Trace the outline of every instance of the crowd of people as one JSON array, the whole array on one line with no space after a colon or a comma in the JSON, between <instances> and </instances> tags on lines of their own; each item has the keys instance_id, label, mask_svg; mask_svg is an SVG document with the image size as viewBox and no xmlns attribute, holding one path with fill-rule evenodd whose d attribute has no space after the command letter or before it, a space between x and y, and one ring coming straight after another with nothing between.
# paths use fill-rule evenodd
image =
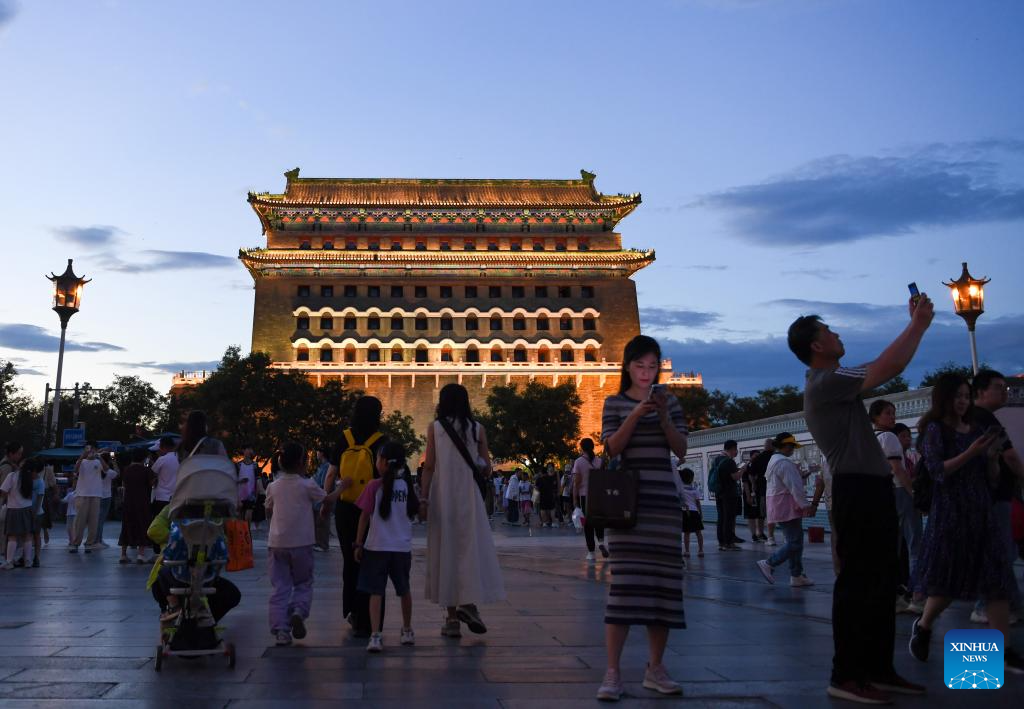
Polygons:
<instances>
[{"instance_id":1,"label":"crowd of people","mask_svg":"<svg viewBox=\"0 0 1024 709\"><path fill-rule=\"evenodd\" d=\"M425 600L443 610L440 633L447 638L488 631L479 607L505 600L504 584L492 536L491 516L503 516L507 525L573 526L584 536L587 564L605 558L611 574L604 620L608 666L596 697L613 702L623 695L622 651L631 626L645 625L649 652L642 685L663 695L682 692L662 661L670 631L686 628L682 581L694 538L697 557L704 557L702 494L694 469L686 467L687 429L679 401L656 386L662 355L655 339L637 335L624 350L620 391L604 401L600 444L584 437L577 457L562 468L552 462L537 470L495 471L483 426L473 418L466 389L455 383L442 388L418 475L411 473L406 449L382 433L382 403L372 395L358 398L348 424L328 447L284 440L265 473L252 446L243 444L232 459L237 482L236 515L255 529L268 520L269 630L278 646L304 637L313 598L316 553L331 549L331 518L342 556L342 615L373 654L384 651L385 594L389 580L401 605L400 645L415 645L411 588L413 524L426 524ZM932 630L940 614L956 599L975 603L971 619L1007 633L1021 606L1013 565L1018 553L1010 523L1011 503L1020 496L1024 465L993 413L1006 403L1006 377L985 369L970 380L954 375L942 376L932 390L932 406L913 431L896 421L896 406L880 398L866 411L861 396L904 371L934 316L932 303L924 297L910 305L910 324L875 361L857 368L840 364L845 352L841 338L816 316L799 317L788 330L789 346L808 368L804 410L808 431L824 456L808 501L808 471L793 458L801 443L787 431L769 439L744 462L736 441L727 441L709 469L707 484L716 499L718 551L726 554L741 548L735 521L742 515L753 543L775 548L756 567L769 584L784 565L792 588L813 586L803 566L804 523L825 502L832 533L834 657L828 695L860 703L887 703L893 694L923 694L926 689L899 676L894 663L895 615L915 613L908 653L920 662L929 660ZM62 499L52 470L15 443L7 445L0 467L0 496L5 504L5 569L36 566L62 502L67 504L68 551L91 553L107 546L102 535L116 479L123 489L119 563L155 564L148 582L166 625L181 612L168 559L178 558L181 533L169 512L180 467L194 455L229 457L222 443L208 432L205 414L196 410L184 421L180 439L166 435L150 449L137 448L121 459L89 442L74 465L72 490ZM628 468L636 485L633 524L602 528L588 519L591 478ZM220 576L199 621L214 624L243 599L235 584ZM1024 672L1021 655L1009 646L1003 655L1007 671Z\"/></svg>"}]
</instances>

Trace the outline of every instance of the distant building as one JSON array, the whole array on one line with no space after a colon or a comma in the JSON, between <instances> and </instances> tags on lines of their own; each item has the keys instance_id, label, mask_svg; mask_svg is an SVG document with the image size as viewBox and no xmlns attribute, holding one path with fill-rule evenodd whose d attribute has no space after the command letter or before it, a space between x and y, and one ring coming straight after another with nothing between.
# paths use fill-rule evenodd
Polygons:
<instances>
[{"instance_id":1,"label":"distant building","mask_svg":"<svg viewBox=\"0 0 1024 709\"><path fill-rule=\"evenodd\" d=\"M475 407L484 408L487 391L496 384L574 381L583 400L583 435L599 433L602 398L617 391L623 345L640 331L633 274L654 261L654 251L625 249L615 225L641 203L640 195L603 195L594 188L594 175L583 171L579 180L494 180L301 178L298 169L288 172L284 193L250 193L248 199L260 221L267 245L240 250L239 257L255 280L252 350L269 352L275 367L301 370L319 384L334 378L381 398L385 406L412 415L419 431L432 419L439 389L450 381L465 384ZM665 361L664 375L671 374L671 362Z\"/></svg>"}]
</instances>

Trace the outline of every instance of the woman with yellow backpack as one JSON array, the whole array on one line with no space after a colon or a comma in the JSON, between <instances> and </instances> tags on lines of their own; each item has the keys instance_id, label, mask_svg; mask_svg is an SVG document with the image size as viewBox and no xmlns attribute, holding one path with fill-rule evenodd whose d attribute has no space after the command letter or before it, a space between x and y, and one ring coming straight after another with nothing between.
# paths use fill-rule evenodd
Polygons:
<instances>
[{"instance_id":1,"label":"woman with yellow backpack","mask_svg":"<svg viewBox=\"0 0 1024 709\"><path fill-rule=\"evenodd\" d=\"M370 480L375 477L375 461L379 450L386 440L380 430L382 402L373 396L362 396L354 405L350 428L343 429L341 438L329 457L330 464L324 483L324 489L329 495L337 487L341 489L340 497L334 507L335 525L343 557L342 592L344 616L352 627L356 638L369 638L372 632L380 632L381 628L371 628L369 612L369 595L358 591L360 565L353 554L361 511L356 502ZM326 503L321 509L322 516L331 514ZM383 623L384 608L382 604L381 617Z\"/></svg>"}]
</instances>

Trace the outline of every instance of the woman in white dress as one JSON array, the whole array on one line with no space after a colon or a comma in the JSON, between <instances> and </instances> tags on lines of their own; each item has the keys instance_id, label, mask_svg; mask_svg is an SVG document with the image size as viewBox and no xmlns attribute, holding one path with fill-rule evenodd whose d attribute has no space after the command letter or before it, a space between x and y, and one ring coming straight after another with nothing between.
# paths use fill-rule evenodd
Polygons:
<instances>
[{"instance_id":1,"label":"woman in white dress","mask_svg":"<svg viewBox=\"0 0 1024 709\"><path fill-rule=\"evenodd\" d=\"M447 384L440 392L436 420L428 429L422 484L421 515L427 522L427 547L426 598L447 609L447 617L441 633L447 637L461 637L460 622L465 623L474 634L487 632L475 605L497 602L506 599L503 582L485 506L469 464L445 429L445 423L458 435L483 475L490 474L491 462L484 429L472 418L467 389L457 384Z\"/></svg>"}]
</instances>

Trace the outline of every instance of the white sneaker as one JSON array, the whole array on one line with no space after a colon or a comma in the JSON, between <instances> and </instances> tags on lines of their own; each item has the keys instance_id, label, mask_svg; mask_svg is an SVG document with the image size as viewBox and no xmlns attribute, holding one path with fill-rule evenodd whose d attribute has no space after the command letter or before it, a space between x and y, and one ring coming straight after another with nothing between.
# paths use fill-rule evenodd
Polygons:
<instances>
[{"instance_id":1,"label":"white sneaker","mask_svg":"<svg viewBox=\"0 0 1024 709\"><path fill-rule=\"evenodd\" d=\"M805 575L802 575L798 577L791 577L790 582L790 587L804 587L813 586L814 582Z\"/></svg>"},{"instance_id":2,"label":"white sneaker","mask_svg":"<svg viewBox=\"0 0 1024 709\"><path fill-rule=\"evenodd\" d=\"M400 644L410 646L415 644L415 636L414 631L410 628L403 628L401 631L401 635Z\"/></svg>"},{"instance_id":3,"label":"white sneaker","mask_svg":"<svg viewBox=\"0 0 1024 709\"><path fill-rule=\"evenodd\" d=\"M623 691L623 685L620 677L620 673L616 670L608 669L601 685L597 693L596 698L603 701L620 701Z\"/></svg>"},{"instance_id":4,"label":"white sneaker","mask_svg":"<svg viewBox=\"0 0 1024 709\"><path fill-rule=\"evenodd\" d=\"M292 644L292 640L291 636L289 632L284 630L280 630L275 633L275 645L280 646L288 646Z\"/></svg>"},{"instance_id":5,"label":"white sneaker","mask_svg":"<svg viewBox=\"0 0 1024 709\"><path fill-rule=\"evenodd\" d=\"M764 559L757 562L757 566L764 577L770 584L774 584L775 580L773 574L773 569L768 560Z\"/></svg>"},{"instance_id":6,"label":"white sneaker","mask_svg":"<svg viewBox=\"0 0 1024 709\"><path fill-rule=\"evenodd\" d=\"M682 687L668 675L667 671L663 665L647 666L642 686L645 688L653 690L665 695L682 694Z\"/></svg>"},{"instance_id":7,"label":"white sneaker","mask_svg":"<svg viewBox=\"0 0 1024 709\"><path fill-rule=\"evenodd\" d=\"M771 537L769 537L765 543L767 547L768 546L772 547L777 546L777 543L773 535L772 537Z\"/></svg>"},{"instance_id":8,"label":"white sneaker","mask_svg":"<svg viewBox=\"0 0 1024 709\"><path fill-rule=\"evenodd\" d=\"M596 558L594 553L589 551L586 555L586 561L590 563L592 563L596 562Z\"/></svg>"},{"instance_id":9,"label":"white sneaker","mask_svg":"<svg viewBox=\"0 0 1024 709\"><path fill-rule=\"evenodd\" d=\"M895 613L898 614L908 612L909 606L909 602L905 598L901 596L897 596L895 603Z\"/></svg>"},{"instance_id":10,"label":"white sneaker","mask_svg":"<svg viewBox=\"0 0 1024 709\"><path fill-rule=\"evenodd\" d=\"M970 619L971 623L987 625L989 623L989 619L986 612L975 609L971 611Z\"/></svg>"},{"instance_id":11,"label":"white sneaker","mask_svg":"<svg viewBox=\"0 0 1024 709\"><path fill-rule=\"evenodd\" d=\"M0 569L9 570L11 570L15 568L13 563L9 561L6 562L0 565Z\"/></svg>"},{"instance_id":12,"label":"white sneaker","mask_svg":"<svg viewBox=\"0 0 1024 709\"><path fill-rule=\"evenodd\" d=\"M367 651L371 653L379 653L383 651L382 636L380 632L371 634L367 647Z\"/></svg>"},{"instance_id":13,"label":"white sneaker","mask_svg":"<svg viewBox=\"0 0 1024 709\"><path fill-rule=\"evenodd\" d=\"M923 615L924 609L924 603L916 601L911 601L906 608L906 612L910 614L919 615Z\"/></svg>"}]
</instances>

